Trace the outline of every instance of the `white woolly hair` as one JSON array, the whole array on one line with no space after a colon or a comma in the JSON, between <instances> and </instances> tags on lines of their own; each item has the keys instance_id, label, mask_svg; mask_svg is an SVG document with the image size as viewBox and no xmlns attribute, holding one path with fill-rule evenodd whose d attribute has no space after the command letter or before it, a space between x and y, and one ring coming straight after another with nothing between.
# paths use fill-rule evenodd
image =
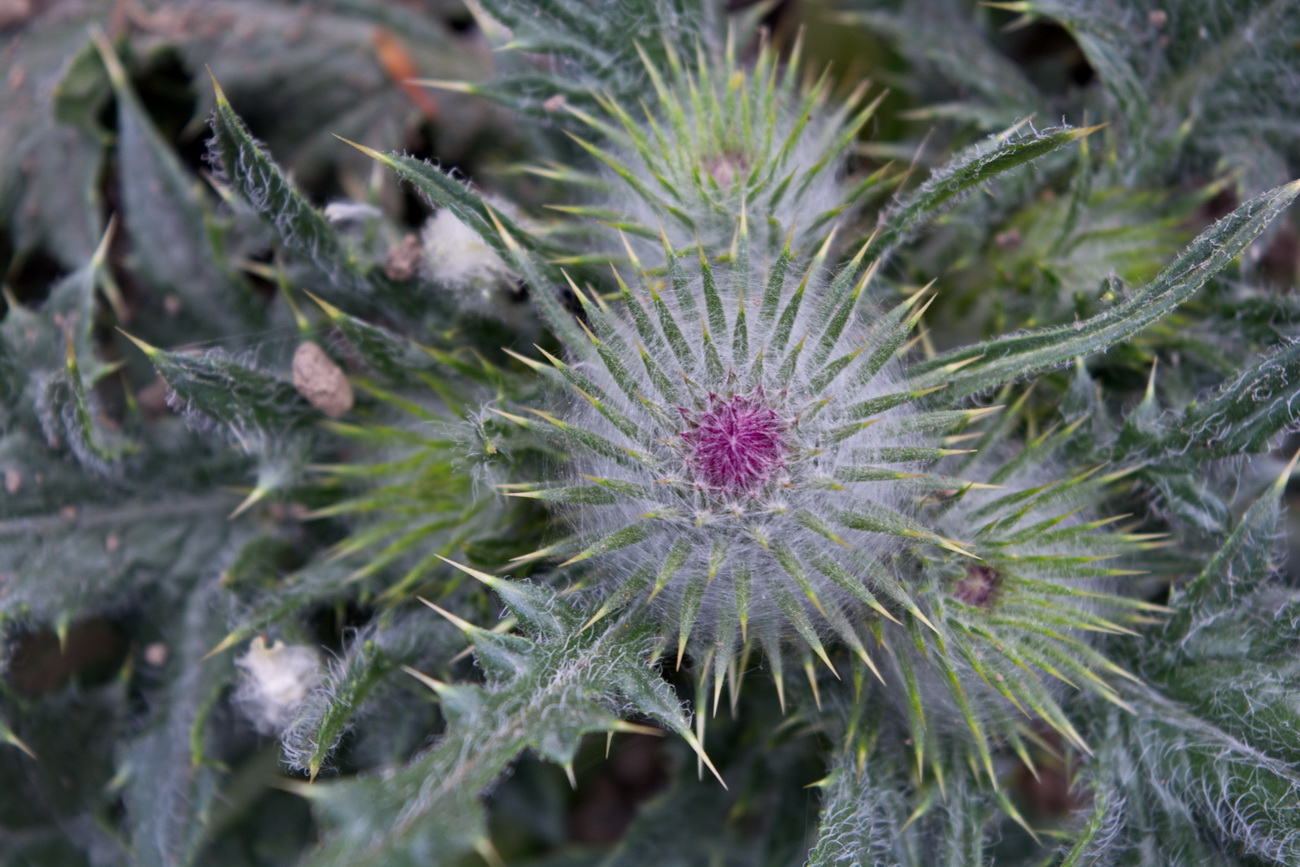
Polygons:
<instances>
[{"instance_id":1,"label":"white woolly hair","mask_svg":"<svg viewBox=\"0 0 1300 867\"><path fill-rule=\"evenodd\" d=\"M257 636L250 644L248 652L236 660L236 665L244 671L234 694L235 702L245 716L261 734L279 735L293 720L297 710L321 681L323 670L319 653L313 648L301 645L287 645L278 639L268 643L264 636Z\"/></svg>"},{"instance_id":2,"label":"white woolly hair","mask_svg":"<svg viewBox=\"0 0 1300 867\"><path fill-rule=\"evenodd\" d=\"M477 290L467 295L481 295L484 302L488 301L492 292L510 273L509 267L475 230L467 226L447 207L438 210L425 224L421 231L423 262L426 278L455 290ZM494 207L509 214L510 210L498 201L488 199Z\"/></svg>"}]
</instances>

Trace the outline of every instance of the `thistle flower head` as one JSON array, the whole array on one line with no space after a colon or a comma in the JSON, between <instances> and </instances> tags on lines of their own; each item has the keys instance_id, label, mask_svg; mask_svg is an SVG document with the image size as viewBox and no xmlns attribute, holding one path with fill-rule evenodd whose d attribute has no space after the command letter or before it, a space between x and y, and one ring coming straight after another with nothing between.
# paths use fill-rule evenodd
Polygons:
<instances>
[{"instance_id":1,"label":"thistle flower head","mask_svg":"<svg viewBox=\"0 0 1300 867\"><path fill-rule=\"evenodd\" d=\"M698 238L711 247L725 246L734 234L736 214L744 209L778 225L796 227L798 243L823 229L852 202L861 202L878 177L855 190L840 184L845 152L880 101L859 105L869 88L864 86L834 112L822 111L828 95L828 75L805 87L799 80L800 47L797 43L783 68L769 44L763 43L751 70L740 68L731 39L720 52L697 43L693 62L682 57L671 43L664 44L665 68L640 53L654 91L652 98L637 108L622 106L610 96L601 97L602 117L572 107L568 110L604 141L599 147L579 137L578 141L612 173L580 179L584 188L605 188L605 203L586 213L613 221L633 235L654 239L660 223L674 244L685 245ZM766 232L761 240L774 251L780 246L780 232ZM578 171L564 170L565 179L579 180ZM554 178L553 168L538 171Z\"/></svg>"},{"instance_id":2,"label":"thistle flower head","mask_svg":"<svg viewBox=\"0 0 1300 867\"><path fill-rule=\"evenodd\" d=\"M866 326L863 319L864 294L874 272L858 255L831 281L822 277L828 242L797 275L788 246L762 272L764 281L753 287L744 217L732 252L721 266L696 251L688 260L665 239L663 265L634 271L635 290L618 277L622 308L615 311L575 286L589 326L587 348L575 347L574 364L550 356L551 366L524 359L568 387L576 408L560 414L534 409L547 431L571 451L581 484L531 486L512 494L568 504L577 534L549 549L582 566L603 601L597 618L630 601L651 601L676 628L679 656L689 647L718 649L717 657L727 661L752 631L777 657L782 640L797 633L803 646L829 661L821 637L831 633L867 658L863 629L876 617L915 607L884 562L917 541L962 550L911 516L914 502L927 487L920 465L946 455L935 432L982 410L919 411L914 404L926 391L900 387L894 358L923 311L920 292Z\"/></svg>"},{"instance_id":3,"label":"thistle flower head","mask_svg":"<svg viewBox=\"0 0 1300 867\"><path fill-rule=\"evenodd\" d=\"M974 452L939 463L943 470L985 480L962 488L935 491L921 505L921 516L939 532L961 532L975 558L933 548L921 552L907 581L937 640L896 646L886 678L896 707L905 709L919 771L927 758L938 762L939 732L965 728L976 736L962 742L972 765L981 766L994 778L989 743L1010 743L1018 752L1035 736L1027 725L1030 719L1051 728L1083 754L1092 750L1062 708L1068 693L1082 690L1124 708L1115 680L1136 678L1105 658L1102 645L1107 637L1133 633L1132 624L1144 622L1161 607L1116 593L1144 548L1158 543L1149 535L1114 529L1123 516L1095 518L1094 513L1128 474L1123 470L1102 475L1096 466L1070 473L1059 454L1079 425L1059 425L1026 443L1006 443L1008 424L997 424L973 435ZM1023 398L1009 411L1014 419ZM1005 454L1001 463L989 455Z\"/></svg>"}]
</instances>

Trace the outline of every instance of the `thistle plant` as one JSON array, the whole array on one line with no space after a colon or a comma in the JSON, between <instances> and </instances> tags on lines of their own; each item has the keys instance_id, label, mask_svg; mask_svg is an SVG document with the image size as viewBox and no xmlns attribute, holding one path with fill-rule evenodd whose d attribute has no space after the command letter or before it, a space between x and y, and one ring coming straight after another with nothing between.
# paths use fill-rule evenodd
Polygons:
<instances>
[{"instance_id":1,"label":"thistle plant","mask_svg":"<svg viewBox=\"0 0 1300 867\"><path fill-rule=\"evenodd\" d=\"M1292 585L1275 551L1293 458L1300 353L1293 339L1295 149L1281 136L1296 71L1284 49L1300 36L1277 2L1133 8L1135 27L1117 31L1106 3L806 7L803 22L686 1L489 0L436 14L379 2L198 5L160 0L129 20L92 10L15 20L9 90L0 100L6 314L0 324L0 620L5 628L0 704L0 850L13 863L272 864L1290 864L1300 862ZM1074 40L1090 81L1054 90L1000 31L1013 19ZM886 47L863 68L832 59L827 21ZM259 66L204 22L209 17L284 44ZM299 62L327 78L281 111ZM367 108L355 117L332 100L340 87L363 90ZM1217 106L1239 98L1252 106L1237 128ZM1243 139L1267 144L1258 161L1241 155Z\"/></svg>"}]
</instances>

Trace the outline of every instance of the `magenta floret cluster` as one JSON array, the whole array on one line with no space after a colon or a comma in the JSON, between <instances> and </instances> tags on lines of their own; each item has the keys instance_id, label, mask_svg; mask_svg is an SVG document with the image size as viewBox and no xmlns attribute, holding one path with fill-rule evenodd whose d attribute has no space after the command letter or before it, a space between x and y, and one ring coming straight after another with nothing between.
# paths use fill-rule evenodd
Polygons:
<instances>
[{"instance_id":1,"label":"magenta floret cluster","mask_svg":"<svg viewBox=\"0 0 1300 867\"><path fill-rule=\"evenodd\" d=\"M786 463L790 451L788 425L764 399L763 391L759 389L751 394L723 397L709 393L707 408L696 412L683 407L679 409L687 426L681 437L687 446L686 461L692 478L697 485L729 497L758 496L760 491Z\"/></svg>"}]
</instances>

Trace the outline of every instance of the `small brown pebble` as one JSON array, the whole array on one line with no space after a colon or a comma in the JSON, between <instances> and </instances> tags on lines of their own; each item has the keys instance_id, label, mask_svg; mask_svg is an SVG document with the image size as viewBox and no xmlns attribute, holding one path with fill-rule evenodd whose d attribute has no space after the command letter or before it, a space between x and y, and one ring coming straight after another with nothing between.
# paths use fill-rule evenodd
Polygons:
<instances>
[{"instance_id":1,"label":"small brown pebble","mask_svg":"<svg viewBox=\"0 0 1300 867\"><path fill-rule=\"evenodd\" d=\"M105 540L105 548L108 553L114 553L120 549L121 545L121 538L114 533L109 533Z\"/></svg>"},{"instance_id":2,"label":"small brown pebble","mask_svg":"<svg viewBox=\"0 0 1300 867\"><path fill-rule=\"evenodd\" d=\"M155 642L146 646L143 654L145 662L150 666L159 667L163 666L167 661L169 654L169 649L166 643L160 642Z\"/></svg>"},{"instance_id":3,"label":"small brown pebble","mask_svg":"<svg viewBox=\"0 0 1300 867\"><path fill-rule=\"evenodd\" d=\"M543 110L549 113L553 113L563 110L567 105L566 97L562 94L555 94L542 103Z\"/></svg>"},{"instance_id":4,"label":"small brown pebble","mask_svg":"<svg viewBox=\"0 0 1300 867\"><path fill-rule=\"evenodd\" d=\"M21 489L23 482L23 478L20 471L11 468L4 471L4 487L7 493L11 495L16 495Z\"/></svg>"},{"instance_id":5,"label":"small brown pebble","mask_svg":"<svg viewBox=\"0 0 1300 867\"><path fill-rule=\"evenodd\" d=\"M32 6L30 0L0 0L0 29L24 23L32 12Z\"/></svg>"},{"instance_id":6,"label":"small brown pebble","mask_svg":"<svg viewBox=\"0 0 1300 867\"><path fill-rule=\"evenodd\" d=\"M1159 29L1163 28L1168 22L1169 16L1166 11L1159 9L1155 9L1150 12L1148 17L1150 23L1154 28Z\"/></svg>"},{"instance_id":7,"label":"small brown pebble","mask_svg":"<svg viewBox=\"0 0 1300 867\"><path fill-rule=\"evenodd\" d=\"M296 388L311 404L331 418L339 418L352 408L354 401L352 388L345 374L318 344L309 341L301 344L296 351L292 363L293 381Z\"/></svg>"},{"instance_id":8,"label":"small brown pebble","mask_svg":"<svg viewBox=\"0 0 1300 867\"><path fill-rule=\"evenodd\" d=\"M167 401L169 387L163 378L160 376L136 393L136 402L148 417L155 418L169 412L170 408Z\"/></svg>"},{"instance_id":9,"label":"small brown pebble","mask_svg":"<svg viewBox=\"0 0 1300 867\"><path fill-rule=\"evenodd\" d=\"M68 625L61 636L53 630L43 629L17 636L7 649L10 654L4 680L20 695L32 696L44 694L63 688L73 676L83 679L82 683L102 683L119 673L129 651L128 637L115 625L103 617L94 617Z\"/></svg>"},{"instance_id":10,"label":"small brown pebble","mask_svg":"<svg viewBox=\"0 0 1300 867\"><path fill-rule=\"evenodd\" d=\"M176 316L182 311L182 302L177 296L169 295L164 298L163 303L164 310L171 316Z\"/></svg>"},{"instance_id":11,"label":"small brown pebble","mask_svg":"<svg viewBox=\"0 0 1300 867\"><path fill-rule=\"evenodd\" d=\"M995 245L1001 250L1008 251L1016 249L1022 243L1022 234L1018 228L1013 228L1009 230L995 235L994 240Z\"/></svg>"},{"instance_id":12,"label":"small brown pebble","mask_svg":"<svg viewBox=\"0 0 1300 867\"><path fill-rule=\"evenodd\" d=\"M271 516L277 521L284 522L289 521L302 522L307 520L311 510L301 504L290 504L272 503L269 509Z\"/></svg>"},{"instance_id":13,"label":"small brown pebble","mask_svg":"<svg viewBox=\"0 0 1300 867\"><path fill-rule=\"evenodd\" d=\"M78 514L78 510L76 506L70 505L65 505L59 509L60 516L66 520L75 520Z\"/></svg>"},{"instance_id":14,"label":"small brown pebble","mask_svg":"<svg viewBox=\"0 0 1300 867\"><path fill-rule=\"evenodd\" d=\"M386 276L397 281L403 281L411 279L418 273L423 261L423 254L418 236L414 234L409 234L398 244L389 248L386 254L383 268Z\"/></svg>"}]
</instances>

